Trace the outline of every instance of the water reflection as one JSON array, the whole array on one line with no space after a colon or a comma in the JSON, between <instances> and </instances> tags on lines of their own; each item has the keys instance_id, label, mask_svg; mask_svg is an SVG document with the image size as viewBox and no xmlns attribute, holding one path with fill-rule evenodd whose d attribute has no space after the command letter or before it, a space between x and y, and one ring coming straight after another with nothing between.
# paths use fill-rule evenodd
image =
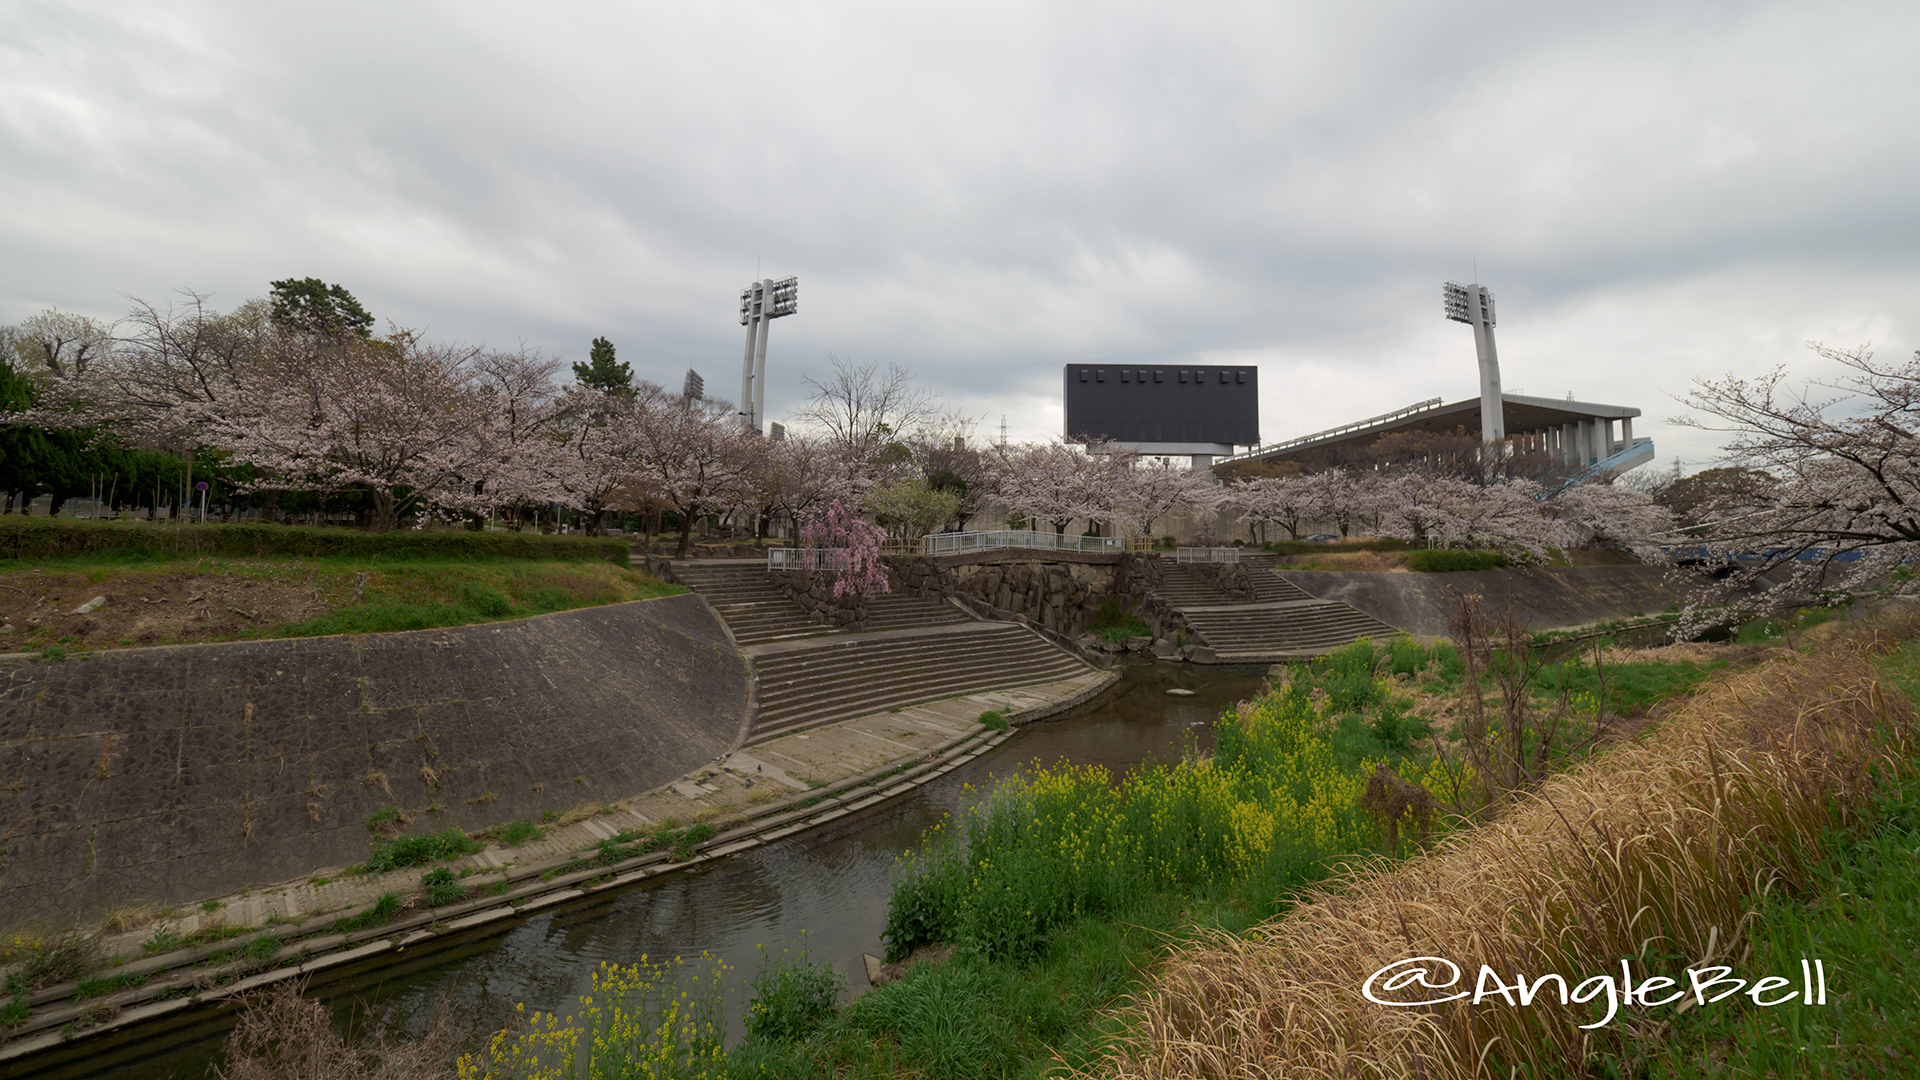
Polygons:
<instances>
[{"instance_id":1,"label":"water reflection","mask_svg":"<svg viewBox=\"0 0 1920 1080\"><path fill-rule=\"evenodd\" d=\"M330 1002L341 1024L423 1031L443 1002L460 1026L494 1031L520 1001L530 1010L563 1010L588 989L597 965L713 954L730 965L729 1028L735 1037L761 944L772 952L805 944L815 958L829 960L844 974L849 997L866 991L861 953L881 953L890 875L899 852L917 845L924 831L1002 777L1063 760L1121 771L1139 763L1175 761L1188 746L1211 751L1213 719L1258 688L1265 668L1158 665L1129 666L1118 695L1080 717L1027 727L995 753L976 760L897 802L841 819L821 830L741 854L698 872L674 875L536 916L503 932L489 929L430 943L316 979L308 991ZM232 1020L228 1011L207 1009L170 1022L82 1044L64 1064L47 1060L17 1065L15 1074L70 1080L113 1075L114 1080L201 1080ZM1191 698L1166 695L1174 687L1194 690Z\"/></svg>"}]
</instances>

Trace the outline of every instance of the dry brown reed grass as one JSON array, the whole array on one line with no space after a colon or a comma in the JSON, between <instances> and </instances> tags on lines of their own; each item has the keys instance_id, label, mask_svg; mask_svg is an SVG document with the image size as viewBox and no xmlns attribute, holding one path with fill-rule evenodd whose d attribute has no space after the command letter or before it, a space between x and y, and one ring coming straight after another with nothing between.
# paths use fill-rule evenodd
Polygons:
<instances>
[{"instance_id":1,"label":"dry brown reed grass","mask_svg":"<svg viewBox=\"0 0 1920 1080\"><path fill-rule=\"evenodd\" d=\"M1551 779L1492 823L1456 834L1425 857L1358 865L1303 897L1299 907L1244 938L1220 933L1165 962L1127 1012L1129 1035L1112 1045L1100 1073L1119 1078L1444 1078L1581 1075L1590 1054L1656 1036L1668 1009L1624 1008L1609 1026L1583 1031L1593 1006L1563 1005L1551 987L1528 1008L1463 1000L1417 1009L1375 1005L1360 994L1367 977L1390 963L1421 956L1447 957L1459 965L1462 983L1430 997L1472 988L1483 962L1506 979L1562 973L1570 986L1589 976L1619 972L1621 957L1633 957L1636 980L1657 973L1684 981L1687 966L1735 963L1754 893L1804 885L1832 824L1852 821L1874 782L1873 762L1909 768L1917 719L1911 706L1878 678L1867 658L1892 640L1880 630L1814 655L1788 655L1706 686L1643 741L1621 745Z\"/></svg>"},{"instance_id":2,"label":"dry brown reed grass","mask_svg":"<svg viewBox=\"0 0 1920 1080\"><path fill-rule=\"evenodd\" d=\"M376 1037L353 1042L334 1031L328 1007L303 995L304 981L287 980L241 998L244 1010L224 1046L227 1062L210 1070L220 1080L453 1080L460 1038L442 1007L425 1036L411 1040Z\"/></svg>"}]
</instances>

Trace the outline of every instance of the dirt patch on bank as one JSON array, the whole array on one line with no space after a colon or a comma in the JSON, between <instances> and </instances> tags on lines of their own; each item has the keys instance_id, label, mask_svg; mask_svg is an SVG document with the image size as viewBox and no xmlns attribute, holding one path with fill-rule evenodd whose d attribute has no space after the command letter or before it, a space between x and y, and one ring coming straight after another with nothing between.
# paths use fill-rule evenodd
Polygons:
<instances>
[{"instance_id":1,"label":"dirt patch on bank","mask_svg":"<svg viewBox=\"0 0 1920 1080\"><path fill-rule=\"evenodd\" d=\"M662 584L642 572L596 563L405 564L380 568L298 559L236 559L207 557L179 563L128 566L20 567L0 571L0 651L84 650L351 632L374 632L469 624L645 598L683 590Z\"/></svg>"},{"instance_id":2,"label":"dirt patch on bank","mask_svg":"<svg viewBox=\"0 0 1920 1080\"><path fill-rule=\"evenodd\" d=\"M315 572L290 569L277 573L236 573L231 568L224 572L165 570L19 571L0 575L0 619L6 627L0 649L60 644L72 647L96 648L229 639L316 617L337 607L339 600ZM92 611L77 610L102 600Z\"/></svg>"}]
</instances>

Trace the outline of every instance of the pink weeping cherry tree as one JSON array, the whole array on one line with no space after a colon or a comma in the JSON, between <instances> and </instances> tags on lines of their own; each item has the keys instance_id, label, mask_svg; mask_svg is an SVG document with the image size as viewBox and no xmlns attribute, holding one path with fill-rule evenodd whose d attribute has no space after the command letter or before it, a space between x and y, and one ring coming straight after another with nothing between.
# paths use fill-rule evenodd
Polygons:
<instances>
[{"instance_id":1,"label":"pink weeping cherry tree","mask_svg":"<svg viewBox=\"0 0 1920 1080\"><path fill-rule=\"evenodd\" d=\"M890 587L880 557L880 545L885 531L866 521L836 498L828 506L823 516L802 527L800 537L803 547L846 551L846 561L833 580L832 595L837 598L848 595L865 597L889 593Z\"/></svg>"}]
</instances>

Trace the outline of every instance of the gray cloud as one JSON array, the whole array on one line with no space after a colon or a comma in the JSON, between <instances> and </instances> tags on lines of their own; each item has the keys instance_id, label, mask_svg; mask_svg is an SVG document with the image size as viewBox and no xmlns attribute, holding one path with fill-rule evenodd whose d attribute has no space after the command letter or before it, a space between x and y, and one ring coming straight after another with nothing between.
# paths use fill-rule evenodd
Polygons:
<instances>
[{"instance_id":1,"label":"gray cloud","mask_svg":"<svg viewBox=\"0 0 1920 1080\"><path fill-rule=\"evenodd\" d=\"M1278 439L1475 385L1468 334L1439 318L1438 283L1478 275L1500 295L1502 361L1510 388L1641 406L1665 458L1710 459L1713 437L1663 424L1692 378L1786 363L1813 375L1808 338L1902 354L1920 346L1916 228L1916 12L1906 5L1313 6L981 5L569 5L539 10L493 5L21 4L0 13L0 321L47 306L117 316L123 293L155 298L188 286L236 304L278 277L315 275L348 285L378 316L454 339L537 346L578 359L604 333L643 374L674 385L689 364L730 393L740 348L733 296L756 273L801 276L801 311L771 334L769 412L788 412L829 354L906 363L955 402L1025 438L1054 431L1061 364L1088 358L1235 360L1261 364L1265 436Z\"/></svg>"}]
</instances>

